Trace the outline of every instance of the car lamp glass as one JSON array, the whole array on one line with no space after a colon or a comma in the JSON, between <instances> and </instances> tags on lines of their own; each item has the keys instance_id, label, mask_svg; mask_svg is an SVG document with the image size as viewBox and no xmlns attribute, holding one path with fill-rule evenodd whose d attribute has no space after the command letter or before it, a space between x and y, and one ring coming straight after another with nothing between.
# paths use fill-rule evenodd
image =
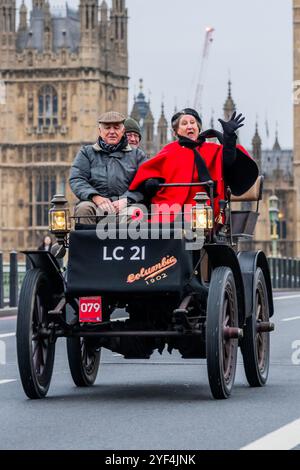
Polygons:
<instances>
[{"instance_id":1,"label":"car lamp glass","mask_svg":"<svg viewBox=\"0 0 300 470\"><path fill-rule=\"evenodd\" d=\"M53 206L52 207L49 212L49 227L51 233L64 234L68 233L71 229L70 216L70 212L67 206L67 202L63 195L55 195L51 202Z\"/></svg>"},{"instance_id":2,"label":"car lamp glass","mask_svg":"<svg viewBox=\"0 0 300 470\"><path fill-rule=\"evenodd\" d=\"M51 214L51 218L50 225L51 231L56 232L68 231L67 230L67 215L65 211L53 211Z\"/></svg>"},{"instance_id":3,"label":"car lamp glass","mask_svg":"<svg viewBox=\"0 0 300 470\"><path fill-rule=\"evenodd\" d=\"M212 207L206 204L209 199L206 193L198 193L195 197L196 205L192 209L192 230L203 229L213 229L213 212Z\"/></svg>"}]
</instances>

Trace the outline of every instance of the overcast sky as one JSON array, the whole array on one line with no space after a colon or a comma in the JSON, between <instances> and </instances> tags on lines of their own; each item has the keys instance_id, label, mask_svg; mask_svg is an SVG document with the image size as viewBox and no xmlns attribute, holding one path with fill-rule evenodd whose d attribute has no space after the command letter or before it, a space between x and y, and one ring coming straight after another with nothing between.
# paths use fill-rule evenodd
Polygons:
<instances>
[{"instance_id":1,"label":"overcast sky","mask_svg":"<svg viewBox=\"0 0 300 470\"><path fill-rule=\"evenodd\" d=\"M278 122L279 140L283 148L292 148L292 124L293 120L292 93L292 56L292 0L126 0L129 14L129 73L130 77L129 112L133 106L133 95L139 91L139 78L144 78L144 89L146 96L150 98L152 110L156 121L159 117L162 98L165 104L166 117L169 121L175 107L193 106L197 74L200 68L206 27L211 26L215 28L214 38L207 63L204 82L202 115L207 128L213 108L215 115L215 125L218 117L222 117L222 110L227 94L227 84L230 73L232 84L232 95L239 111L245 113L247 123L239 135L243 144L249 147L254 133L256 116L258 116L259 130L265 147L272 145L275 138L276 121ZM269 143L266 136L266 116L268 120L270 135ZM62 0L49 1L51 6L65 4ZM79 0L68 0L69 5L78 6ZM112 0L106 0L110 7ZM31 0L27 0L27 4L31 5Z\"/></svg>"}]
</instances>

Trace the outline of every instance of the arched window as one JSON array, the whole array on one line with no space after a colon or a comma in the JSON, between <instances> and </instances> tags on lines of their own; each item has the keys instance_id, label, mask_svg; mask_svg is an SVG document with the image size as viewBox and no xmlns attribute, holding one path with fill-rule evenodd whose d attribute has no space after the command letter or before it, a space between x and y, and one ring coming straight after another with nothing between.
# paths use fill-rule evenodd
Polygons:
<instances>
[{"instance_id":1,"label":"arched window","mask_svg":"<svg viewBox=\"0 0 300 470\"><path fill-rule=\"evenodd\" d=\"M43 86L40 90L38 98L38 128L45 126L45 127L54 126L58 126L58 97L55 88L47 85L48 86Z\"/></svg>"}]
</instances>

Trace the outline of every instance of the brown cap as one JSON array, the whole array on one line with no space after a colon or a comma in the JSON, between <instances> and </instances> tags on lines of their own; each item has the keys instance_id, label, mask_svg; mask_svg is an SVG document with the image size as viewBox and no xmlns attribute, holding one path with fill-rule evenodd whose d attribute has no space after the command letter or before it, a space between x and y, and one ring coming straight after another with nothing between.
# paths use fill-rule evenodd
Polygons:
<instances>
[{"instance_id":1,"label":"brown cap","mask_svg":"<svg viewBox=\"0 0 300 470\"><path fill-rule=\"evenodd\" d=\"M103 113L99 118L98 122L107 124L110 123L124 123L126 118L125 116L118 112L112 111L108 111L110 112Z\"/></svg>"}]
</instances>

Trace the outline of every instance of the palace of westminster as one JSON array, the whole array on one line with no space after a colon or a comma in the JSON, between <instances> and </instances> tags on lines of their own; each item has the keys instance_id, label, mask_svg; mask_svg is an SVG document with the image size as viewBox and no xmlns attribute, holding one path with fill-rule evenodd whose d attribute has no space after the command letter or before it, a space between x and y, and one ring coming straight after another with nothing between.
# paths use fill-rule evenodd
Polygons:
<instances>
[{"instance_id":1,"label":"palace of westminster","mask_svg":"<svg viewBox=\"0 0 300 470\"><path fill-rule=\"evenodd\" d=\"M55 193L64 193L69 201L73 200L67 183L70 166L81 145L94 142L97 119L100 113L112 109L128 114L128 13L124 0L112 0L110 8L105 0L101 3L97 0L79 0L79 10L73 10L67 6L65 15L56 16L51 12L48 0L32 0L32 9L29 13L23 1L16 18L16 0L0 0L0 251L6 252L15 249L36 248L47 231L49 202ZM282 256L300 257L300 103L294 105L294 150L281 150L277 132L272 149L262 151L262 143L257 125L249 151L256 160L265 179L263 199L260 206L260 216L255 235L255 248L261 248L270 254L269 196L276 195L279 200L278 245ZM149 101L145 97L141 81L139 94L135 98L130 115L141 124L143 149L150 157L168 142L168 124L163 107L156 127ZM293 0L294 16L294 80L300 80L300 0ZM229 81L228 94L224 107L224 115L227 119L235 109Z\"/></svg>"}]
</instances>

